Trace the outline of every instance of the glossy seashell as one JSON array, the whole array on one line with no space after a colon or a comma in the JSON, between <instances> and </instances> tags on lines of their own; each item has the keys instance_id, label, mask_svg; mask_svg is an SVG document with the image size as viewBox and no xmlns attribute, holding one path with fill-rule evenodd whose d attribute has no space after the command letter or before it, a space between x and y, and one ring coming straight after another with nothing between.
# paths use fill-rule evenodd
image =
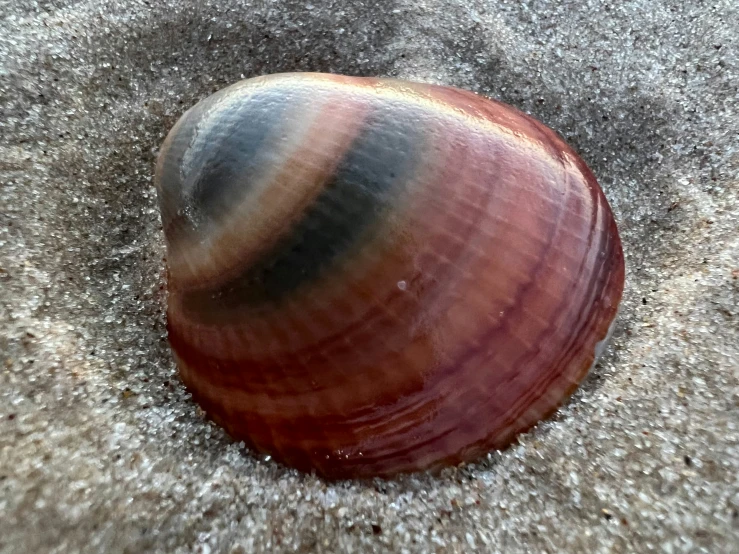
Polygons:
<instances>
[{"instance_id":1,"label":"glossy seashell","mask_svg":"<svg viewBox=\"0 0 739 554\"><path fill-rule=\"evenodd\" d=\"M318 74L283 74L245 80L212 95L188 111L169 134L159 156L156 179L168 252L169 285L168 336L184 382L208 415L235 437L291 466L333 478L383 476L459 463L508 445L514 437L554 411L585 376L616 314L624 283L624 261L616 225L604 195L584 162L548 127L508 106L459 89L391 80Z\"/></svg>"}]
</instances>

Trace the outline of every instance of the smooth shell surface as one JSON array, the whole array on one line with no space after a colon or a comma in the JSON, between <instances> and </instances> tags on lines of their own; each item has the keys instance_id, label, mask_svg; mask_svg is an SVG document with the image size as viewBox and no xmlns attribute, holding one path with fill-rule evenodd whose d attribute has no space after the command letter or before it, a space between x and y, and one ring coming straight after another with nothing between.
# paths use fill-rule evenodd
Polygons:
<instances>
[{"instance_id":1,"label":"smooth shell surface","mask_svg":"<svg viewBox=\"0 0 739 554\"><path fill-rule=\"evenodd\" d=\"M169 134L159 156L156 179L168 252L169 288L168 335L183 381L206 412L233 436L293 467L335 478L388 475L468 461L511 440L556 409L584 377L615 316L623 289L624 262L616 225L604 195L584 162L548 127L508 106L459 89L391 80L318 74L282 74L242 81L211 96L188 111Z\"/></svg>"}]
</instances>

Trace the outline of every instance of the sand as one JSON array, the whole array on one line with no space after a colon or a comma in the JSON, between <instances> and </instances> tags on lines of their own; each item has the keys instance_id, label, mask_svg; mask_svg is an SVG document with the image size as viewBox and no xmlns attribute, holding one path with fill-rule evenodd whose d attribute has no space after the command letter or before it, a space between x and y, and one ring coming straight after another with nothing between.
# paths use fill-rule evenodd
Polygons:
<instances>
[{"instance_id":1,"label":"sand","mask_svg":"<svg viewBox=\"0 0 739 554\"><path fill-rule=\"evenodd\" d=\"M739 544L739 5L734 1L635 0L627 2L394 0L369 2L85 0L0 1L0 553L487 552L738 552ZM164 136L184 110L213 91L247 76L293 70L391 76L459 86L509 102L551 126L576 148L598 176L619 223L629 268L622 311L610 349L569 403L510 448L466 467L390 480L330 483L283 467L230 440L197 409L180 382L166 341L163 237L152 180L154 160Z\"/></svg>"}]
</instances>

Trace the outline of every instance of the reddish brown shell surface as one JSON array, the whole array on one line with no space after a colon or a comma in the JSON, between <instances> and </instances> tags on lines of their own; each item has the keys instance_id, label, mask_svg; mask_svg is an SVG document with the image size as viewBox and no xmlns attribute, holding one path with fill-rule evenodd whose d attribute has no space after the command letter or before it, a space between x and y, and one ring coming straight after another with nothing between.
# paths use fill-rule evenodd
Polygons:
<instances>
[{"instance_id":1,"label":"reddish brown shell surface","mask_svg":"<svg viewBox=\"0 0 739 554\"><path fill-rule=\"evenodd\" d=\"M183 381L209 415L235 437L293 467L335 478L381 476L460 463L501 447L556 409L584 377L616 314L623 288L624 262L616 225L605 197L588 167L551 129L510 107L458 89L390 80L315 74L284 74L246 80L210 96L185 114L167 137L158 160L156 180L168 250L169 282L168 331Z\"/></svg>"}]
</instances>

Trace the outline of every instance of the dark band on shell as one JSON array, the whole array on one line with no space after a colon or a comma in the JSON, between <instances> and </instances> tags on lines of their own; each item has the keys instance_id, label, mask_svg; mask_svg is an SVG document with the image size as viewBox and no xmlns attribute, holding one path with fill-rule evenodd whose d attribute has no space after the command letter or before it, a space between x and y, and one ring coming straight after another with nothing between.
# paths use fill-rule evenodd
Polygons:
<instances>
[{"instance_id":1,"label":"dark band on shell","mask_svg":"<svg viewBox=\"0 0 739 554\"><path fill-rule=\"evenodd\" d=\"M616 313L623 287L624 265L617 229L607 201L587 166L551 129L508 106L458 89L397 81L316 74L285 74L247 80L214 94L187 112L170 133L160 153L156 177L168 250L169 282L168 330L183 380L206 412L236 437L294 467L333 477L387 475L466 461L502 446L556 409L584 377Z\"/></svg>"}]
</instances>

